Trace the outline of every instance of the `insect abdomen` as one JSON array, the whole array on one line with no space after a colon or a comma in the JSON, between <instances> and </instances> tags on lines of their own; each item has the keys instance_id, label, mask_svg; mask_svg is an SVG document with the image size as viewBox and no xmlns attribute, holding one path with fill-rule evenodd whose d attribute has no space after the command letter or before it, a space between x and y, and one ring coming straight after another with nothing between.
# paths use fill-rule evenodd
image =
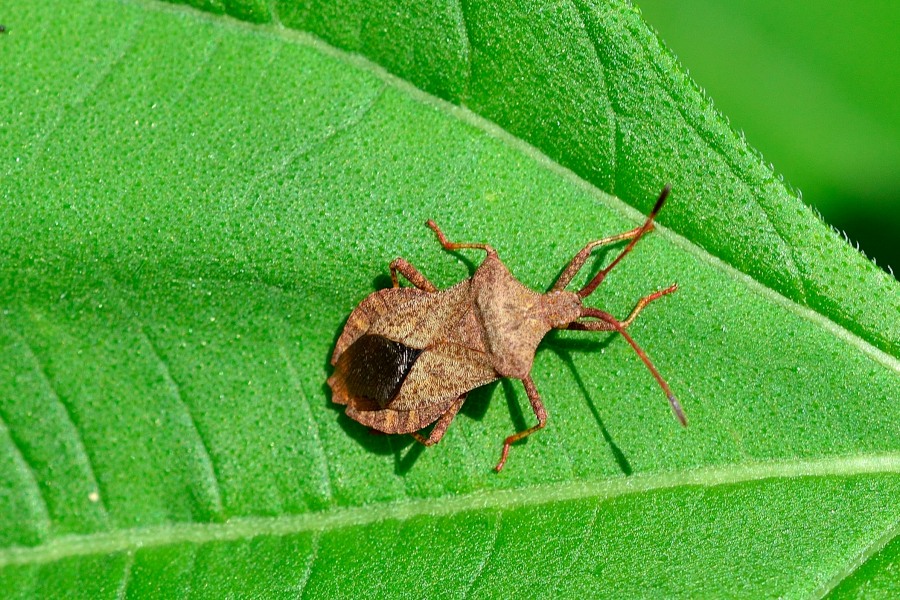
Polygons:
<instances>
[{"instance_id":1,"label":"insect abdomen","mask_svg":"<svg viewBox=\"0 0 900 600\"><path fill-rule=\"evenodd\" d=\"M423 350L409 347L400 342L394 341L380 335L366 334L357 339L340 357L336 368L343 373L346 388L350 395L369 399L377 403L381 408L385 408L397 394L416 360Z\"/></svg>"}]
</instances>

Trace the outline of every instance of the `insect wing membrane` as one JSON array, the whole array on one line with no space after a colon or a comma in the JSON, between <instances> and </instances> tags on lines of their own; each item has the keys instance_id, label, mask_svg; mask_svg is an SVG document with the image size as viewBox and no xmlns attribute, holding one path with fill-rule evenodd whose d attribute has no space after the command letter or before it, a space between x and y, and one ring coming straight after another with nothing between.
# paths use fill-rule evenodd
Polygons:
<instances>
[{"instance_id":1,"label":"insect wing membrane","mask_svg":"<svg viewBox=\"0 0 900 600\"><path fill-rule=\"evenodd\" d=\"M405 379L422 350L411 348L403 344L380 335L367 334L360 337L345 351L338 361L338 368L344 375L347 390L351 395L366 398L374 401L383 409L397 395Z\"/></svg>"}]
</instances>

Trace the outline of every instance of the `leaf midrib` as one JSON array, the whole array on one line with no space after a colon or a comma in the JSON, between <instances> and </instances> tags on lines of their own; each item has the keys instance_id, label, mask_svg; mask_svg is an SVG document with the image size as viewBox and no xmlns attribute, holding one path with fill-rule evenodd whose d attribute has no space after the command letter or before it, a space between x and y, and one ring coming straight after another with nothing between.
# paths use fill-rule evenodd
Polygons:
<instances>
[{"instance_id":1,"label":"leaf midrib","mask_svg":"<svg viewBox=\"0 0 900 600\"><path fill-rule=\"evenodd\" d=\"M263 535L284 536L310 531L327 531L362 526L382 521L405 521L421 516L446 516L474 511L519 508L590 498L604 501L620 496L681 487L712 487L778 479L837 476L842 477L866 474L900 474L900 452L803 460L777 461L743 465L731 465L672 473L641 474L606 480L543 484L503 490L481 491L468 494L388 503L376 507L372 505L324 510L302 514L271 517L239 517L220 523L180 523L122 529L83 535L64 536L38 546L0 548L0 569L7 566L44 564L76 556L112 554L180 543L205 543L249 539Z\"/></svg>"}]
</instances>

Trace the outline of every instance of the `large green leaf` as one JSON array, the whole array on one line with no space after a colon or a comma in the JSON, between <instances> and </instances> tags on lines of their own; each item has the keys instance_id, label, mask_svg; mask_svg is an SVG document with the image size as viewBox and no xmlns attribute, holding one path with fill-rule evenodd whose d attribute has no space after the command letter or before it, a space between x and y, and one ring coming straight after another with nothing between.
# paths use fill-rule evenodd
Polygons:
<instances>
[{"instance_id":1,"label":"large green leaf","mask_svg":"<svg viewBox=\"0 0 900 600\"><path fill-rule=\"evenodd\" d=\"M900 105L895 99L900 93L900 72L893 57L900 56L900 39L895 28L900 19L900 3L884 0L860 3L822 2L815 0L724 2L716 0L639 0L641 12L650 25L659 29L668 46L689 66L692 77L714 97L718 108L728 115L735 128L745 130L751 143L755 145L831 224L843 230L881 265L900 265L900 244L895 243L900 227L900 203L896 202L896 175L900 170Z\"/></svg>"},{"instance_id":2,"label":"large green leaf","mask_svg":"<svg viewBox=\"0 0 900 600\"><path fill-rule=\"evenodd\" d=\"M283 27L252 25L153 2L5 3L0 70L0 252L0 588L10 597L208 596L259 595L360 596L790 595L896 591L900 513L898 288L793 200L724 125L627 6L578 7L585 29L526 10L515 23L507 5L465 13L473 69L458 89L433 75L454 72L438 23L462 24L451 8L445 21L393 8L436 28L403 35L351 6L356 21L323 7L292 13L279 4L285 23L341 24L331 41L363 31L396 49L391 57L367 54L414 83L398 80L370 61ZM422 223L432 217L456 240L490 241L525 284L544 288L584 242L640 224L640 214L596 187L604 178L644 209L670 176L676 188L664 213L683 236L661 226L612 272L593 302L623 316L639 296L677 280L682 290L649 306L632 328L681 399L692 425L680 429L653 380L623 339L585 334L553 334L536 357L534 378L552 416L547 429L514 448L502 475L491 472L504 436L533 422L518 382L474 392L440 445L424 451L405 437L371 435L331 406L325 383L332 345L353 305L386 281L387 262L402 254L443 288L465 276L478 253L446 254ZM617 66L600 86L596 74L550 68L570 52L561 38L575 31ZM608 126L613 101L618 141L610 146L591 133ZM523 54L547 76L513 69L509 60ZM500 125L437 98L456 95ZM727 140L700 148L696 136L712 127ZM643 120L661 111L679 115L681 126ZM571 95L583 94L583 113L567 109ZM513 82L524 95L514 102L503 87ZM245 6L243 15L263 20L268 12ZM643 94L625 94L621 82L644 86Z\"/></svg>"},{"instance_id":3,"label":"large green leaf","mask_svg":"<svg viewBox=\"0 0 900 600\"><path fill-rule=\"evenodd\" d=\"M812 308L892 354L900 353L900 320L884 323L885 305L894 314L900 313L900 298L895 281L838 239L838 233L823 229L818 217L808 210L714 108L627 2L612 0L576 0L551 4L539 1L462 1L457 3L354 0L339 2L274 1L275 17L286 26L312 32L338 47L361 53L424 90L455 103L461 103L534 146L587 181L645 211L663 182L670 181L688 200L668 209L660 220L721 259L796 302ZM225 2L223 9L238 15L246 14L245 2Z\"/></svg>"}]
</instances>

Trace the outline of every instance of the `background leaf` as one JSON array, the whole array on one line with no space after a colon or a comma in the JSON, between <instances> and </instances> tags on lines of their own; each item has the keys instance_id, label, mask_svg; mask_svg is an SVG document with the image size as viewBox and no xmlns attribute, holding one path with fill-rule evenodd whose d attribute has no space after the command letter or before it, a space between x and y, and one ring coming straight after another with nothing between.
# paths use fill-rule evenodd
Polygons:
<instances>
[{"instance_id":1,"label":"background leaf","mask_svg":"<svg viewBox=\"0 0 900 600\"><path fill-rule=\"evenodd\" d=\"M827 221L844 232L883 267L900 265L900 246L895 241L900 228L900 206L895 200L895 175L900 169L900 106L893 100L900 92L900 74L895 57L900 56L900 41L893 26L900 18L900 4L884 0L853 4L799 0L787 3L770 0L748 3L687 0L676 4L662 0L640 0L642 14L690 69L692 77L707 90L737 129L746 131L749 141L774 163L790 182L804 192L804 200L821 211Z\"/></svg>"},{"instance_id":2,"label":"background leaf","mask_svg":"<svg viewBox=\"0 0 900 600\"><path fill-rule=\"evenodd\" d=\"M0 585L10 596L364 595L482 597L521 595L803 595L890 588L899 518L897 283L866 262L790 196L717 116L628 7L611 4L560 13L484 11L449 9L445 20L406 11L378 13L411 15L408 30L371 20L365 6L277 8L283 24L302 23L337 46L365 52L375 63L284 27L251 25L152 2L12 3L6 8L2 71L0 330ZM507 382L474 392L440 446L424 451L405 437L371 435L331 406L325 384L332 345L352 307L384 281L389 260L403 254L443 288L461 279L476 256L443 253L422 223L434 217L454 239L490 241L523 283L543 289L586 241L639 224L641 215L596 187L604 180L643 210L671 175L676 185L666 221L685 235L661 227L609 276L595 303L623 315L641 295L677 280L682 290L649 308L632 329L681 398L692 426L678 428L654 382L621 338L554 334L537 356L533 375L552 415L547 430L514 448L503 475L491 473L504 436L532 421L518 383ZM554 61L573 55L566 35L579 34L586 63L620 61L603 87ZM446 28L415 36L419 22L453 25L472 44L460 75ZM619 142L588 144L614 112ZM237 16L266 21L265 7L226 5ZM494 122L439 98L454 95ZM593 109L606 96L620 101L613 113ZM735 180L739 198L714 199ZM340 36L382 44L344 45ZM585 113L569 111L580 93ZM647 92L626 95L626 82ZM375 55L391 41L391 57Z\"/></svg>"}]
</instances>

